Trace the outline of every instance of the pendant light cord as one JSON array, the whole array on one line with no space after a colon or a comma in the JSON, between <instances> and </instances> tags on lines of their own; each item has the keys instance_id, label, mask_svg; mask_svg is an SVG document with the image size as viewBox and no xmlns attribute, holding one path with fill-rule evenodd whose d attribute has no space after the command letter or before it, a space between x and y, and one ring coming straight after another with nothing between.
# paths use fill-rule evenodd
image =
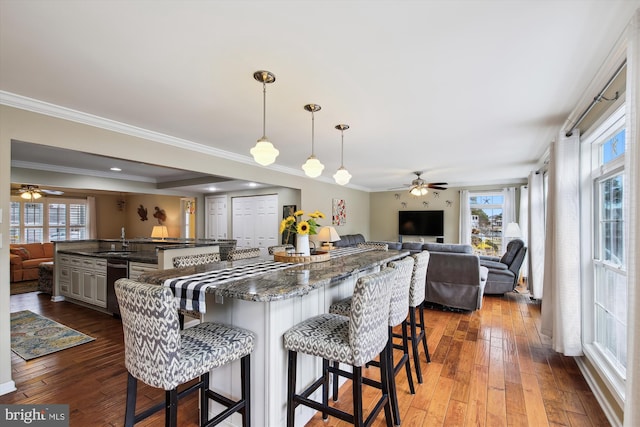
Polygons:
<instances>
[{"instance_id":1,"label":"pendant light cord","mask_svg":"<svg viewBox=\"0 0 640 427\"><path fill-rule=\"evenodd\" d=\"M341 167L344 167L344 163L343 159L344 155L344 130L341 129Z\"/></svg>"},{"instance_id":2,"label":"pendant light cord","mask_svg":"<svg viewBox=\"0 0 640 427\"><path fill-rule=\"evenodd\" d=\"M311 156L314 156L314 111L311 111L312 117L312 151Z\"/></svg>"},{"instance_id":3,"label":"pendant light cord","mask_svg":"<svg viewBox=\"0 0 640 427\"><path fill-rule=\"evenodd\" d=\"M267 83L263 82L263 138L267 139L266 138L266 84Z\"/></svg>"}]
</instances>

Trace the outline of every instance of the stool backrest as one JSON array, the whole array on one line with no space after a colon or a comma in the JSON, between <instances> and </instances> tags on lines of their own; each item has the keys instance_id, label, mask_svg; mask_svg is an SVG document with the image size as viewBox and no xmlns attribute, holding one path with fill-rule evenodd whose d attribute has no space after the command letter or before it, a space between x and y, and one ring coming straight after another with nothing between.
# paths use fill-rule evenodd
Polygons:
<instances>
[{"instance_id":1,"label":"stool backrest","mask_svg":"<svg viewBox=\"0 0 640 427\"><path fill-rule=\"evenodd\" d=\"M268 251L269 255L273 255L275 253L281 252L285 252L290 249L293 250L296 248L292 245L279 245L277 246L272 246L268 247Z\"/></svg>"},{"instance_id":2,"label":"stool backrest","mask_svg":"<svg viewBox=\"0 0 640 427\"><path fill-rule=\"evenodd\" d=\"M410 307L418 307L425 299L425 293L426 275L430 257L430 253L427 251L424 251L411 255L415 261L412 275L409 300Z\"/></svg>"},{"instance_id":3,"label":"stool backrest","mask_svg":"<svg viewBox=\"0 0 640 427\"><path fill-rule=\"evenodd\" d=\"M239 248L230 250L227 256L227 261L237 261L235 260L254 258L260 257L260 248Z\"/></svg>"},{"instance_id":4,"label":"stool backrest","mask_svg":"<svg viewBox=\"0 0 640 427\"><path fill-rule=\"evenodd\" d=\"M356 247L358 248L365 249L371 249L379 251L388 251L388 244L379 242L366 242L362 243L357 243Z\"/></svg>"},{"instance_id":5,"label":"stool backrest","mask_svg":"<svg viewBox=\"0 0 640 427\"><path fill-rule=\"evenodd\" d=\"M407 317L409 309L409 294L414 263L414 258L409 256L397 261L390 262L388 266L397 270L396 279L394 283L389 283L392 287L390 302L389 326L395 326L401 324Z\"/></svg>"},{"instance_id":6,"label":"stool backrest","mask_svg":"<svg viewBox=\"0 0 640 427\"><path fill-rule=\"evenodd\" d=\"M207 264L221 261L220 253L202 253L204 254L199 254L179 256L173 258L173 268L182 268L191 266Z\"/></svg>"},{"instance_id":7,"label":"stool backrest","mask_svg":"<svg viewBox=\"0 0 640 427\"><path fill-rule=\"evenodd\" d=\"M354 366L361 366L368 362L380 353L386 344L388 337L388 324L391 289L390 283L394 281L397 270L387 267L379 272L370 274L359 278L354 287L351 306L349 328L349 343L354 356Z\"/></svg>"},{"instance_id":8,"label":"stool backrest","mask_svg":"<svg viewBox=\"0 0 640 427\"><path fill-rule=\"evenodd\" d=\"M124 333L125 353L125 366L131 375L149 385L167 390L171 390L180 383L178 372L180 356L180 331L177 307L173 293L168 287L137 282L129 279L118 279L115 284L115 292L118 300Z\"/></svg>"}]
</instances>

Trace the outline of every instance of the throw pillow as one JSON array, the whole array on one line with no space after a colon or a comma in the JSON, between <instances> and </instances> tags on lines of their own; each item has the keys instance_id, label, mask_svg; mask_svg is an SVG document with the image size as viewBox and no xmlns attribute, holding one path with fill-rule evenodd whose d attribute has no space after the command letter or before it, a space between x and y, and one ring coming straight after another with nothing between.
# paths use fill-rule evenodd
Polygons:
<instances>
[{"instance_id":1,"label":"throw pillow","mask_svg":"<svg viewBox=\"0 0 640 427\"><path fill-rule=\"evenodd\" d=\"M16 248L10 248L10 253L20 256L22 260L26 260L30 259L30 254L28 250L25 248L20 247Z\"/></svg>"}]
</instances>

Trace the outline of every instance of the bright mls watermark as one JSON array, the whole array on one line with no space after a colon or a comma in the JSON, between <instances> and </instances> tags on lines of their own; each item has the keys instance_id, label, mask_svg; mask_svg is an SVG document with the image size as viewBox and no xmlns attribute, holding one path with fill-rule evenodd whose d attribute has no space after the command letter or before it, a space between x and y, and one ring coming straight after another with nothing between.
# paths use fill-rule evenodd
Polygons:
<instances>
[{"instance_id":1,"label":"bright mls watermark","mask_svg":"<svg viewBox=\"0 0 640 427\"><path fill-rule=\"evenodd\" d=\"M0 405L0 425L4 427L17 426L59 427L69 427L69 405L65 404L39 405L33 405L17 404L15 405Z\"/></svg>"}]
</instances>

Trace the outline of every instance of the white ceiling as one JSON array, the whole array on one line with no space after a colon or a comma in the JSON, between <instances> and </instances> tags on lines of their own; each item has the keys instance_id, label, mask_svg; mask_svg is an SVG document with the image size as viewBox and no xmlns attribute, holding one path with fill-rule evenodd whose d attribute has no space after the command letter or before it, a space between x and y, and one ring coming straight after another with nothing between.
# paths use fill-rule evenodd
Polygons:
<instances>
[{"instance_id":1,"label":"white ceiling","mask_svg":"<svg viewBox=\"0 0 640 427\"><path fill-rule=\"evenodd\" d=\"M400 186L412 180L412 171L423 170L426 181L446 181L453 185L487 184L522 179L535 169L549 142L553 140L638 7L640 0L404 1L58 1L0 1L0 91L31 98L248 157L250 149L262 134L262 85L252 78L254 70L267 69L277 76L276 82L267 86L267 135L281 152L275 164L298 170L311 152L311 116L302 107L309 103L321 104L322 110L315 114L315 154L326 166L323 176L330 178L340 165L340 133L333 126L345 122L352 127L345 132L344 165L353 174L352 184L374 191Z\"/></svg>"}]
</instances>

